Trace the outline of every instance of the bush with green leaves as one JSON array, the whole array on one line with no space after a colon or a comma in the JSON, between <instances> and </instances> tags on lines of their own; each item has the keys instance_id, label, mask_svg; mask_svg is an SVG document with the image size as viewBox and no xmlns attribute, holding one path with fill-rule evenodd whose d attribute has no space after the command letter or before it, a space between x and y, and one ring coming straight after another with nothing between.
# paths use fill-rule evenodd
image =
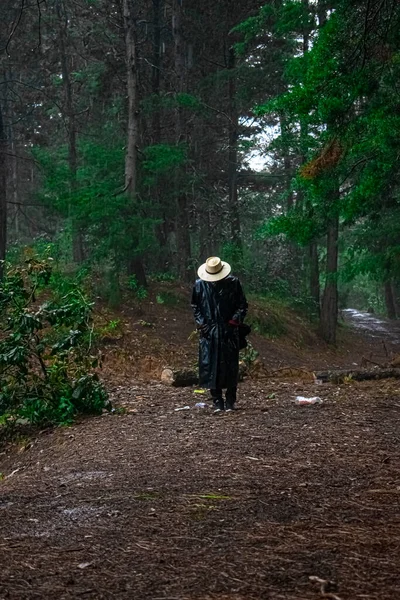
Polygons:
<instances>
[{"instance_id":1,"label":"bush with green leaves","mask_svg":"<svg viewBox=\"0 0 400 600\"><path fill-rule=\"evenodd\" d=\"M93 345L92 304L78 285L72 284L64 294L52 293L49 284L52 274L51 262L29 258L22 267L6 268L6 274L0 285L0 416L4 422L22 418L33 424L69 424L78 413L99 414L108 405L107 394L94 369L100 364Z\"/></svg>"},{"instance_id":2,"label":"bush with green leaves","mask_svg":"<svg viewBox=\"0 0 400 600\"><path fill-rule=\"evenodd\" d=\"M133 292L134 292L135 297L140 301L146 299L148 295L148 293L145 287L139 284L136 276L135 275L131 275L128 280L128 288Z\"/></svg>"}]
</instances>

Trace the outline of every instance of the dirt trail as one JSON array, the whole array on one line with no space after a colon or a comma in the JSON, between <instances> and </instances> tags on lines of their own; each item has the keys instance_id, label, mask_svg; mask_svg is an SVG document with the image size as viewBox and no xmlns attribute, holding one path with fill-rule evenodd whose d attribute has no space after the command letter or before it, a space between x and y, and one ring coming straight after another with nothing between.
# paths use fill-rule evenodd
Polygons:
<instances>
[{"instance_id":1,"label":"dirt trail","mask_svg":"<svg viewBox=\"0 0 400 600\"><path fill-rule=\"evenodd\" d=\"M18 600L51 599L248 600L254 599L319 600L319 587L308 579L311 575L338 582L340 600L394 600L400 588L400 382L394 381L333 386L290 381L246 382L241 386L239 411L217 417L208 409L195 409L194 404L205 397L189 389L174 389L133 381L110 390L114 401L124 411L82 421L72 427L44 432L31 442L26 440L1 455L1 489L0 598ZM296 395L320 395L322 404L300 408L291 402ZM191 409L175 411L188 405Z\"/></svg>"},{"instance_id":2,"label":"dirt trail","mask_svg":"<svg viewBox=\"0 0 400 600\"><path fill-rule=\"evenodd\" d=\"M352 328L370 337L375 338L383 339L391 344L400 345L400 322L381 318L373 314L365 312L361 312L355 309L348 308L341 311L342 312L344 319Z\"/></svg>"}]
</instances>

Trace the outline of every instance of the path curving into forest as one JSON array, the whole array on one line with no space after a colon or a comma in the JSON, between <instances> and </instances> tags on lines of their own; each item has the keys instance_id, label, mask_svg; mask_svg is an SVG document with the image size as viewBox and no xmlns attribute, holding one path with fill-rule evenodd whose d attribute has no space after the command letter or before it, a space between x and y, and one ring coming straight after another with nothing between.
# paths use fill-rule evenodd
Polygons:
<instances>
[{"instance_id":1,"label":"path curving into forest","mask_svg":"<svg viewBox=\"0 0 400 600\"><path fill-rule=\"evenodd\" d=\"M393 344L400 344L400 321L396 320L391 320L376 316L375 314L359 311L356 309L348 308L341 311L342 316L345 322L358 332L373 338L378 338L386 342Z\"/></svg>"}]
</instances>

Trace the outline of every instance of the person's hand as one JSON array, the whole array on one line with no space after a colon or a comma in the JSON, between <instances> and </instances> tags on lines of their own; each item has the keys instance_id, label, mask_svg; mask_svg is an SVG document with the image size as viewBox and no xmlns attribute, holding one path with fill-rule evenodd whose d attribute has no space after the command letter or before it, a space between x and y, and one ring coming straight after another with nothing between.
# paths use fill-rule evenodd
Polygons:
<instances>
[{"instance_id":1,"label":"person's hand","mask_svg":"<svg viewBox=\"0 0 400 600\"><path fill-rule=\"evenodd\" d=\"M235 336L235 332L236 332L239 325L238 321L233 320L229 320L226 328L225 339L228 340L232 340Z\"/></svg>"}]
</instances>

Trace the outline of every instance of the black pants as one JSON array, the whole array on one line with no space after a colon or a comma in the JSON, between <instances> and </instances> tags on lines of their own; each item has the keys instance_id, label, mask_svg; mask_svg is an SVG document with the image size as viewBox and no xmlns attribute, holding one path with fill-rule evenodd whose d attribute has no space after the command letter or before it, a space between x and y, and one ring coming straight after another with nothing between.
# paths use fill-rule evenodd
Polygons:
<instances>
[{"instance_id":1,"label":"black pants","mask_svg":"<svg viewBox=\"0 0 400 600\"><path fill-rule=\"evenodd\" d=\"M226 394L226 402L227 406L232 406L236 403L237 386L228 388L227 387ZM223 400L223 393L222 389L211 389L210 391L213 401L215 404Z\"/></svg>"}]
</instances>

